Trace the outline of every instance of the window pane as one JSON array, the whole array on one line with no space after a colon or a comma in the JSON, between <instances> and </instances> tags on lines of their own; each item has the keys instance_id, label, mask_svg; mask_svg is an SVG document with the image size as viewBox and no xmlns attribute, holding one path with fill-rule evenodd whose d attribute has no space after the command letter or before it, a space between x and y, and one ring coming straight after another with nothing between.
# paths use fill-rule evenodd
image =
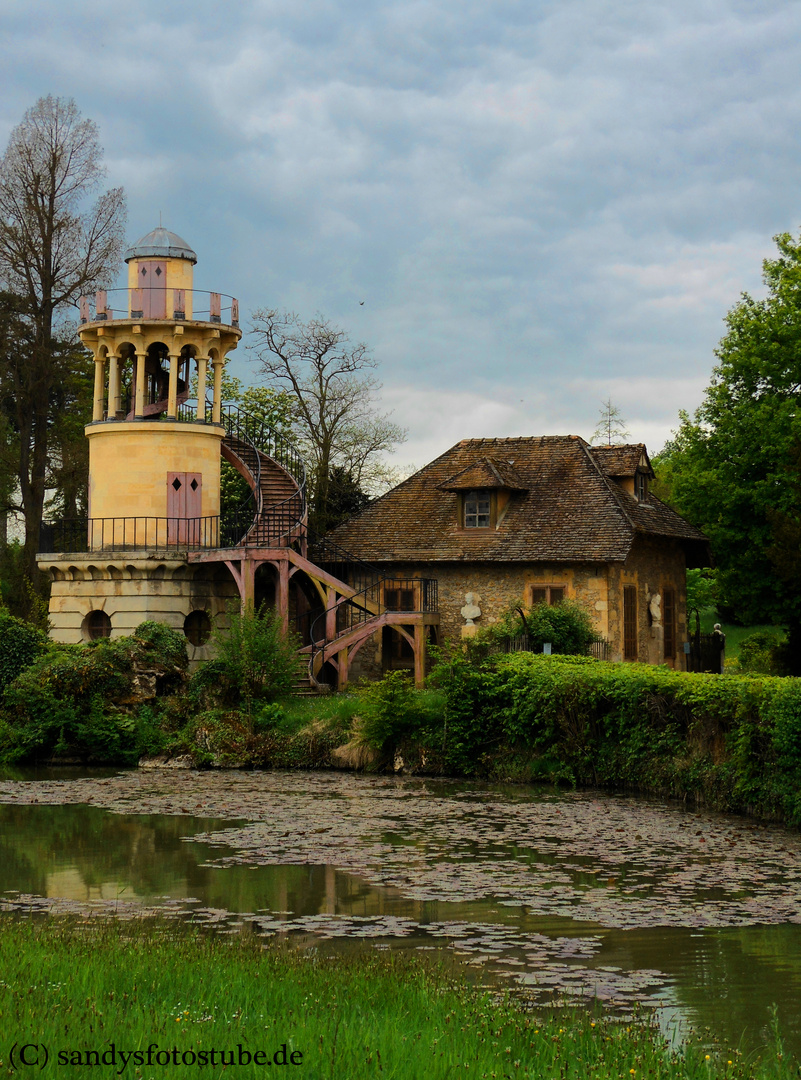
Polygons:
<instances>
[{"instance_id":1,"label":"window pane","mask_svg":"<svg viewBox=\"0 0 801 1080\"><path fill-rule=\"evenodd\" d=\"M464 505L464 528L490 528L490 497L478 492L470 492L465 496Z\"/></svg>"},{"instance_id":2,"label":"window pane","mask_svg":"<svg viewBox=\"0 0 801 1080\"><path fill-rule=\"evenodd\" d=\"M538 604L547 602L547 588L533 587L531 590L531 607L535 606Z\"/></svg>"},{"instance_id":3,"label":"window pane","mask_svg":"<svg viewBox=\"0 0 801 1080\"><path fill-rule=\"evenodd\" d=\"M664 659L674 659L676 655L676 597L675 590L671 587L665 587L663 596L664 655Z\"/></svg>"},{"instance_id":4,"label":"window pane","mask_svg":"<svg viewBox=\"0 0 801 1080\"><path fill-rule=\"evenodd\" d=\"M565 588L563 587L552 586L550 589L550 604L555 605L560 603L564 600Z\"/></svg>"}]
</instances>

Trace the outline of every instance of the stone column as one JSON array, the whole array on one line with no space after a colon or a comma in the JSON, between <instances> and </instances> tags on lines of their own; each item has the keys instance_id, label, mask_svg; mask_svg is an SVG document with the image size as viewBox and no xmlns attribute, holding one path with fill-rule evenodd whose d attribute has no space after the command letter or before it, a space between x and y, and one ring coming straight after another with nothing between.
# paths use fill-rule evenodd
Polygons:
<instances>
[{"instance_id":1,"label":"stone column","mask_svg":"<svg viewBox=\"0 0 801 1080\"><path fill-rule=\"evenodd\" d=\"M205 423L206 415L206 404L205 400L206 388L206 380L208 357L197 357L198 386L197 407L197 420Z\"/></svg>"},{"instance_id":2,"label":"stone column","mask_svg":"<svg viewBox=\"0 0 801 1080\"><path fill-rule=\"evenodd\" d=\"M120 408L120 358L113 354L109 358L108 406L108 415L110 419L116 419L116 415Z\"/></svg>"},{"instance_id":3,"label":"stone column","mask_svg":"<svg viewBox=\"0 0 801 1080\"><path fill-rule=\"evenodd\" d=\"M137 351L136 354L136 376L135 399L135 418L140 419L144 418L145 399L146 377L145 369L146 357L146 353Z\"/></svg>"},{"instance_id":4,"label":"stone column","mask_svg":"<svg viewBox=\"0 0 801 1080\"><path fill-rule=\"evenodd\" d=\"M103 420L105 408L105 356L95 355L95 362L94 394L93 411L93 422L99 422Z\"/></svg>"},{"instance_id":5,"label":"stone column","mask_svg":"<svg viewBox=\"0 0 801 1080\"><path fill-rule=\"evenodd\" d=\"M221 424L221 409L222 405L221 398L221 384L223 365L223 360L215 358L213 362L213 403L212 422L215 424Z\"/></svg>"},{"instance_id":6,"label":"stone column","mask_svg":"<svg viewBox=\"0 0 801 1080\"><path fill-rule=\"evenodd\" d=\"M170 365L169 370L169 381L168 396L167 419L177 419L177 400L178 370L180 363L180 357L178 354L170 353L169 358Z\"/></svg>"}]
</instances>

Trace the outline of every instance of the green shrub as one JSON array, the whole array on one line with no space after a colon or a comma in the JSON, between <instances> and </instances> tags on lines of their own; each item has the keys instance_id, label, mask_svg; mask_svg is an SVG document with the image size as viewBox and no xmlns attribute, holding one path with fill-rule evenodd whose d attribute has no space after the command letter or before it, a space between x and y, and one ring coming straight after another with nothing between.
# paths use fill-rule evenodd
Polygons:
<instances>
[{"instance_id":1,"label":"green shrub","mask_svg":"<svg viewBox=\"0 0 801 1080\"><path fill-rule=\"evenodd\" d=\"M741 670L754 673L767 674L778 674L780 670L777 652L781 644L778 634L762 630L756 632L741 640L739 646L739 666Z\"/></svg>"},{"instance_id":2,"label":"green shrub","mask_svg":"<svg viewBox=\"0 0 801 1080\"><path fill-rule=\"evenodd\" d=\"M525 616L521 606L514 606L508 609L494 626L481 630L468 646L468 656L479 658L492 652L493 648L523 634L528 635L530 652L542 653L544 644L549 643L553 654L568 655L587 655L591 644L600 640L600 636L595 629L590 612L579 601L565 600L556 604L538 603Z\"/></svg>"},{"instance_id":3,"label":"green shrub","mask_svg":"<svg viewBox=\"0 0 801 1080\"><path fill-rule=\"evenodd\" d=\"M572 600L565 600L560 603L552 605L542 603L535 606L527 616L527 628L532 650L540 653L545 643L551 642L553 654L586 654L591 644L600 638L594 628L590 614L581 604Z\"/></svg>"},{"instance_id":4,"label":"green shrub","mask_svg":"<svg viewBox=\"0 0 801 1080\"><path fill-rule=\"evenodd\" d=\"M400 739L419 730L425 719L422 695L416 690L408 673L404 671L387 672L380 681L362 684L358 692L360 703L359 715L360 719L359 734L361 741L374 749L390 751Z\"/></svg>"},{"instance_id":5,"label":"green shrub","mask_svg":"<svg viewBox=\"0 0 801 1080\"><path fill-rule=\"evenodd\" d=\"M131 637L101 639L88 645L51 645L46 652L39 654L6 688L3 701L4 726L0 725L0 760L13 761L33 756L68 755L88 760L132 763L145 753L157 753L167 741L156 708L142 707L134 684L137 671L155 672L157 692L181 687L187 662L185 637L161 623L144 622Z\"/></svg>"},{"instance_id":6,"label":"green shrub","mask_svg":"<svg viewBox=\"0 0 801 1080\"><path fill-rule=\"evenodd\" d=\"M719 809L743 810L801 825L801 681L790 678L689 674L649 665L605 663L586 658L517 653L475 663L463 659L440 664L433 674L447 701L442 731L445 767L469 775L508 776L504 762L514 758L520 777L542 776L576 783L638 788L701 801Z\"/></svg>"},{"instance_id":7,"label":"green shrub","mask_svg":"<svg viewBox=\"0 0 801 1080\"><path fill-rule=\"evenodd\" d=\"M193 689L222 704L241 705L248 715L252 716L254 702L273 702L289 695L293 688L297 670L297 655L300 643L296 635L284 631L280 618L274 611L263 606L256 612L250 604L244 612L233 606L229 612L229 628L225 630L214 629L212 637L216 658L205 665L193 680Z\"/></svg>"},{"instance_id":8,"label":"green shrub","mask_svg":"<svg viewBox=\"0 0 801 1080\"><path fill-rule=\"evenodd\" d=\"M14 617L4 610L0 610L0 693L4 690L16 677L46 651L48 642L45 634L30 624Z\"/></svg>"},{"instance_id":9,"label":"green shrub","mask_svg":"<svg viewBox=\"0 0 801 1080\"><path fill-rule=\"evenodd\" d=\"M16 756L74 753L99 759L117 759L123 750L133 752L128 735L116 731L117 719L103 715L111 709L114 699L125 695L130 689L130 659L116 643L108 642L106 648L88 649L81 646L55 648L40 658L7 687L4 700L5 717L17 735Z\"/></svg>"},{"instance_id":10,"label":"green shrub","mask_svg":"<svg viewBox=\"0 0 801 1080\"><path fill-rule=\"evenodd\" d=\"M441 746L445 768L469 774L481 765L480 759L482 754L490 751L499 739L497 718L506 701L502 682L494 665L491 661L475 662L463 653L455 653L449 658L445 655L432 670L429 680L430 685L439 690L443 697Z\"/></svg>"},{"instance_id":11,"label":"green shrub","mask_svg":"<svg viewBox=\"0 0 801 1080\"><path fill-rule=\"evenodd\" d=\"M137 627L132 638L134 644L133 657L140 664L184 671L188 665L187 641L184 634L162 623L147 620Z\"/></svg>"}]
</instances>

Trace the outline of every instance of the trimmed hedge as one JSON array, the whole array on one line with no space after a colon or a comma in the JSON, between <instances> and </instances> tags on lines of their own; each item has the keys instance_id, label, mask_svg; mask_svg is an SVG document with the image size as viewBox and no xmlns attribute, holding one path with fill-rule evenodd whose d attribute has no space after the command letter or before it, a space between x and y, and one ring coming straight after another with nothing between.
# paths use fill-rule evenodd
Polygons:
<instances>
[{"instance_id":1,"label":"trimmed hedge","mask_svg":"<svg viewBox=\"0 0 801 1080\"><path fill-rule=\"evenodd\" d=\"M548 657L523 652L478 665L460 660L440 667L434 677L447 698L442 763L447 770L510 779L552 779L584 784L633 788L695 799L710 806L801 824L801 680L791 678L690 674L643 665L600 662L584 657Z\"/></svg>"}]
</instances>

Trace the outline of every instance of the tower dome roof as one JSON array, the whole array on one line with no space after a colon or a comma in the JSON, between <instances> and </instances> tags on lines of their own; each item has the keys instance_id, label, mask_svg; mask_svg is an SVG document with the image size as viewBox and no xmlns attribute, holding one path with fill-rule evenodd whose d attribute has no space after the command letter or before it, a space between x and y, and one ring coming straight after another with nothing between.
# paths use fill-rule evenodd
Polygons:
<instances>
[{"instance_id":1,"label":"tower dome roof","mask_svg":"<svg viewBox=\"0 0 801 1080\"><path fill-rule=\"evenodd\" d=\"M195 264L197 260L197 255L181 237L163 227L159 226L148 233L131 246L125 253L124 259L126 263L135 258L148 258L148 257L185 259Z\"/></svg>"}]
</instances>

